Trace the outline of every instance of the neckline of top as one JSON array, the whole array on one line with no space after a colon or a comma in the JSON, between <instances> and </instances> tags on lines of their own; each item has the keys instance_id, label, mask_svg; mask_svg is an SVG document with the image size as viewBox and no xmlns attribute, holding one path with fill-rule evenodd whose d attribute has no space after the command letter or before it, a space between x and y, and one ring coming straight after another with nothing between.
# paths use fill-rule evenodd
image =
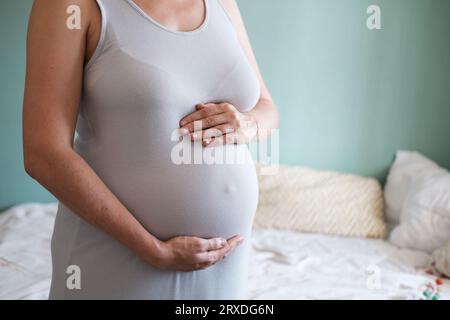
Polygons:
<instances>
[{"instance_id":1,"label":"neckline of top","mask_svg":"<svg viewBox=\"0 0 450 320\"><path fill-rule=\"evenodd\" d=\"M208 0L203 0L204 6L204 17L203 21L200 26L190 31L180 31L171 29L165 26L157 21L148 14L138 5L132 0L127 0L130 6L136 10L139 14L156 26L170 33L181 35L189 35L198 33L205 29L208 24L210 15L210 10Z\"/></svg>"}]
</instances>

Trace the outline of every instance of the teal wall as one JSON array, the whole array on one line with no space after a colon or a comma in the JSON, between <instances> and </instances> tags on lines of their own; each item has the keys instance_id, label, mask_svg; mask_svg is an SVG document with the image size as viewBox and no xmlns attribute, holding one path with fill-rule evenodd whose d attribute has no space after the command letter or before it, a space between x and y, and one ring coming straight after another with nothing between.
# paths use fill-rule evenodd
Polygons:
<instances>
[{"instance_id":1,"label":"teal wall","mask_svg":"<svg viewBox=\"0 0 450 320\"><path fill-rule=\"evenodd\" d=\"M0 209L18 203L26 201L49 201L53 199L46 191L26 175L23 169L21 123L23 91L25 68L25 49L27 22L33 0L2 0L0 4L0 39L1 43L0 58L0 163Z\"/></svg>"},{"instance_id":2,"label":"teal wall","mask_svg":"<svg viewBox=\"0 0 450 320\"><path fill-rule=\"evenodd\" d=\"M442 165L450 167L450 0L302 0L283 1L265 0L241 0L240 4L256 54L267 82L279 106L282 115L281 146L281 161L290 164L302 164L325 169L333 169L367 175L373 175L383 180L396 149L402 148L419 150L431 157ZM369 31L366 27L366 9L371 3L380 5L382 12L382 31Z\"/></svg>"},{"instance_id":3,"label":"teal wall","mask_svg":"<svg viewBox=\"0 0 450 320\"><path fill-rule=\"evenodd\" d=\"M306 165L321 169L330 169L374 176L383 180L396 149L417 149L446 167L450 166L450 0L240 0L239 2L262 71L281 112L281 159L283 163ZM24 71L26 23L32 0L5 0L0 3L0 31L2 47L0 54L0 103L0 207L24 201L50 201L54 199L23 173L21 147L21 109ZM365 27L366 9L369 4L379 4L382 10L382 31L370 31Z\"/></svg>"}]
</instances>

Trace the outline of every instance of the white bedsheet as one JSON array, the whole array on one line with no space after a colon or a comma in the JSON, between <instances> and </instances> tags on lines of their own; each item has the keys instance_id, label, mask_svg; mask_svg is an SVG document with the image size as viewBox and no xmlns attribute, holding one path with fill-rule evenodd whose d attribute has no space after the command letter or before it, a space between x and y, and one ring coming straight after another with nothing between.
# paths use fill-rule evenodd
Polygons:
<instances>
[{"instance_id":1,"label":"white bedsheet","mask_svg":"<svg viewBox=\"0 0 450 320\"><path fill-rule=\"evenodd\" d=\"M252 242L253 246L250 267L250 280L249 299L421 299L425 284L434 282L435 278L422 272L430 263L430 256L424 253L408 250L400 250L384 241L334 237L275 230L255 230ZM55 204L25 204L13 208L0 215L0 299L47 299L51 271L50 258L50 240L56 208ZM440 287L440 299L450 299L450 284L447 280L445 285Z\"/></svg>"}]
</instances>

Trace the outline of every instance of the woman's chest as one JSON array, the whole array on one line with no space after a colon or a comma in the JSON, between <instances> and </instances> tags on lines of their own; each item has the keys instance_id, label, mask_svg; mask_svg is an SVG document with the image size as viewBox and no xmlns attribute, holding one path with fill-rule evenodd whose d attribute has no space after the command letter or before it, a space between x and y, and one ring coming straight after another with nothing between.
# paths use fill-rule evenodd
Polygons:
<instances>
[{"instance_id":1,"label":"woman's chest","mask_svg":"<svg viewBox=\"0 0 450 320\"><path fill-rule=\"evenodd\" d=\"M254 107L259 98L260 92L259 81L245 53L241 48L234 34L221 33L211 34L205 33L194 39L187 37L170 38L164 37L158 38L163 34L155 34L150 38L135 39L122 36L116 44L106 51L85 76L84 99L90 106L106 110L113 108L133 109L138 110L143 108L155 112L175 108L182 112L191 110L198 103L219 102L229 102L242 111L247 111Z\"/></svg>"}]
</instances>

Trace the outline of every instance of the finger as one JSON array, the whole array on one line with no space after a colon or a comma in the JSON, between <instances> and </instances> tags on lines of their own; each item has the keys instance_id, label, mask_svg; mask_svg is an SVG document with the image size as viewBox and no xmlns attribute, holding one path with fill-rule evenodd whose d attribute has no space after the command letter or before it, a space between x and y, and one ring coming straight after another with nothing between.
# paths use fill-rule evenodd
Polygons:
<instances>
[{"instance_id":1,"label":"finger","mask_svg":"<svg viewBox=\"0 0 450 320\"><path fill-rule=\"evenodd\" d=\"M198 253L201 252L206 252L212 250L216 250L228 245L228 241L227 240L223 238L218 237L216 238L207 239L199 238L195 238L196 242L194 246L194 251Z\"/></svg>"},{"instance_id":2,"label":"finger","mask_svg":"<svg viewBox=\"0 0 450 320\"><path fill-rule=\"evenodd\" d=\"M190 135L192 141L197 141L204 140L204 141L209 139L210 140L214 138L222 136L224 133L215 127L207 130L195 132L191 134Z\"/></svg>"},{"instance_id":3,"label":"finger","mask_svg":"<svg viewBox=\"0 0 450 320\"><path fill-rule=\"evenodd\" d=\"M235 248L243 243L244 239L242 236L238 235L228 240L228 247L225 248L227 249L222 251L224 251L222 257L219 259L221 260L225 259Z\"/></svg>"},{"instance_id":4,"label":"finger","mask_svg":"<svg viewBox=\"0 0 450 320\"><path fill-rule=\"evenodd\" d=\"M208 107L208 105L206 104L199 104L197 105L196 106L196 110L200 110Z\"/></svg>"},{"instance_id":5,"label":"finger","mask_svg":"<svg viewBox=\"0 0 450 320\"><path fill-rule=\"evenodd\" d=\"M200 109L214 107L221 109L224 112L233 111L236 109L232 104L228 103L201 103L196 106L196 109Z\"/></svg>"},{"instance_id":6,"label":"finger","mask_svg":"<svg viewBox=\"0 0 450 320\"><path fill-rule=\"evenodd\" d=\"M213 138L209 139L209 138L204 139L203 146L206 147L217 147L223 145L230 144L234 144L238 143L239 139L239 136L237 132L231 132L231 133L220 136L221 137Z\"/></svg>"},{"instance_id":7,"label":"finger","mask_svg":"<svg viewBox=\"0 0 450 320\"><path fill-rule=\"evenodd\" d=\"M203 139L214 138L222 136L228 134L230 134L236 130L233 126L227 123L225 123L203 131Z\"/></svg>"},{"instance_id":8,"label":"finger","mask_svg":"<svg viewBox=\"0 0 450 320\"><path fill-rule=\"evenodd\" d=\"M240 235L237 235L227 240L228 244L230 248L229 250L231 251L232 250L244 242L245 238Z\"/></svg>"},{"instance_id":9,"label":"finger","mask_svg":"<svg viewBox=\"0 0 450 320\"><path fill-rule=\"evenodd\" d=\"M214 251L210 251L212 252L204 252L196 254L193 260L195 269L196 268L201 268L212 264L218 261L219 257Z\"/></svg>"},{"instance_id":10,"label":"finger","mask_svg":"<svg viewBox=\"0 0 450 320\"><path fill-rule=\"evenodd\" d=\"M208 147L214 140L218 139L222 139L222 141L216 141L218 142L212 145L213 146L223 145L227 135L229 136L230 135L235 132L236 129L232 126L228 124L223 124L207 130L203 131L203 146Z\"/></svg>"},{"instance_id":11,"label":"finger","mask_svg":"<svg viewBox=\"0 0 450 320\"><path fill-rule=\"evenodd\" d=\"M205 251L210 251L222 249L224 247L228 245L228 241L226 239L222 238L214 238L206 240L207 242L207 246Z\"/></svg>"},{"instance_id":12,"label":"finger","mask_svg":"<svg viewBox=\"0 0 450 320\"><path fill-rule=\"evenodd\" d=\"M223 108L216 104L210 104L206 105L203 105L204 107L188 115L182 119L181 118L180 125L181 127L185 127L189 124L191 124L194 122L213 115L223 113Z\"/></svg>"},{"instance_id":13,"label":"finger","mask_svg":"<svg viewBox=\"0 0 450 320\"><path fill-rule=\"evenodd\" d=\"M202 143L203 147L216 147L224 145L225 137L227 135L221 135L223 136L208 138L204 139Z\"/></svg>"},{"instance_id":14,"label":"finger","mask_svg":"<svg viewBox=\"0 0 450 320\"><path fill-rule=\"evenodd\" d=\"M205 266L209 266L214 264L221 260L222 260L223 256L229 252L229 246L217 250L211 251L198 253L195 258L194 261L198 264Z\"/></svg>"},{"instance_id":15,"label":"finger","mask_svg":"<svg viewBox=\"0 0 450 320\"><path fill-rule=\"evenodd\" d=\"M204 140L220 137L224 135L229 134L235 131L235 130L231 125L227 124L222 124L209 129L197 132L191 134L191 138L193 141Z\"/></svg>"},{"instance_id":16,"label":"finger","mask_svg":"<svg viewBox=\"0 0 450 320\"><path fill-rule=\"evenodd\" d=\"M204 130L213 128L219 125L222 125L228 122L228 117L226 113L222 113L220 114L214 115L197 121L192 123L187 124L183 129L186 129L193 133L196 132L196 134L191 136L196 137L200 136L200 141L201 137L201 131Z\"/></svg>"},{"instance_id":17,"label":"finger","mask_svg":"<svg viewBox=\"0 0 450 320\"><path fill-rule=\"evenodd\" d=\"M199 268L203 268L208 267L222 260L234 250L238 246L243 243L244 239L242 236L238 235L227 240L227 245L220 249L213 251L203 252L196 254L194 259L195 263L199 265Z\"/></svg>"}]
</instances>

